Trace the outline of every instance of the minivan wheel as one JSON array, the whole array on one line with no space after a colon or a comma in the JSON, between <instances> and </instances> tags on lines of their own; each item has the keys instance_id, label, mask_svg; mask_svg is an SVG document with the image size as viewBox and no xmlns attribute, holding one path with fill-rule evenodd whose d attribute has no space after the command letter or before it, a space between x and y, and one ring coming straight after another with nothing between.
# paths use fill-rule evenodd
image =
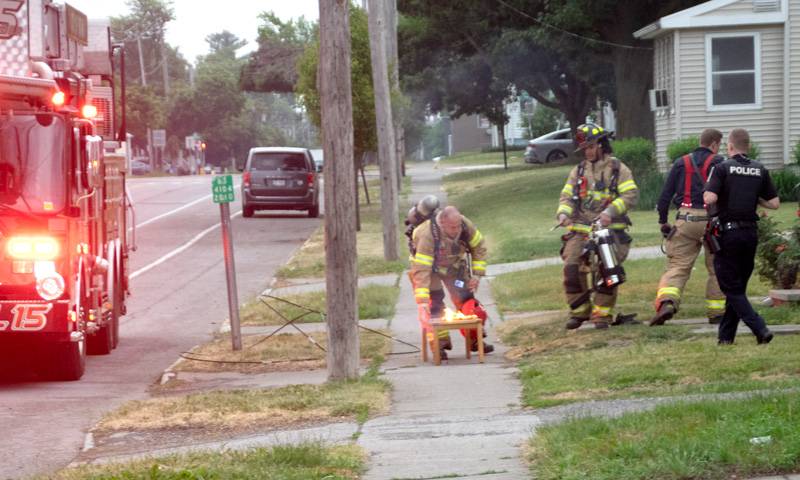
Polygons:
<instances>
[{"instance_id":1,"label":"minivan wheel","mask_svg":"<svg viewBox=\"0 0 800 480\"><path fill-rule=\"evenodd\" d=\"M243 217L248 218L249 218L253 217L254 213L254 208L245 204L243 207Z\"/></svg>"},{"instance_id":2,"label":"minivan wheel","mask_svg":"<svg viewBox=\"0 0 800 480\"><path fill-rule=\"evenodd\" d=\"M315 218L319 217L319 205L315 203L308 211L308 216L311 218Z\"/></svg>"}]
</instances>

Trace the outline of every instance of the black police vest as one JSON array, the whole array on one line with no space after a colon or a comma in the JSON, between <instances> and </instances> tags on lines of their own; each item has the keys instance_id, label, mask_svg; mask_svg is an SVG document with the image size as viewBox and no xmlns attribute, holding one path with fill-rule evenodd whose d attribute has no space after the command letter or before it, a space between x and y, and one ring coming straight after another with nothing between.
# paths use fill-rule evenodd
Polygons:
<instances>
[{"instance_id":1,"label":"black police vest","mask_svg":"<svg viewBox=\"0 0 800 480\"><path fill-rule=\"evenodd\" d=\"M719 164L715 168L724 169L724 185L719 202L719 217L723 222L736 221L758 221L756 210L758 206L758 198L766 173L766 169L762 164L741 155L738 155Z\"/></svg>"}]
</instances>

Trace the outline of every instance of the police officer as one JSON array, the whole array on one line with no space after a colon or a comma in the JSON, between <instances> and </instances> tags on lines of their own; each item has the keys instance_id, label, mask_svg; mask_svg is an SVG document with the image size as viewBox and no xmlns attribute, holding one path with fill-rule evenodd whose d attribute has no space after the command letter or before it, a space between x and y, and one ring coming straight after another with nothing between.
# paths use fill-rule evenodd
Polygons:
<instances>
[{"instance_id":1,"label":"police officer","mask_svg":"<svg viewBox=\"0 0 800 480\"><path fill-rule=\"evenodd\" d=\"M768 171L762 164L747 157L750 146L750 138L746 129L736 128L729 133L727 145L729 159L714 168L704 193L703 197L711 212L715 210L719 225L713 229L718 235L720 250L714 257L714 265L720 287L726 296L726 309L719 327L718 340L720 345L733 344L740 319L750 328L759 344L769 343L773 337L763 318L755 312L746 295L747 284L754 267L754 259L758 242L756 209L759 205L771 209L778 209L780 202ZM712 220L712 225L718 224Z\"/></svg>"},{"instance_id":2,"label":"police officer","mask_svg":"<svg viewBox=\"0 0 800 480\"><path fill-rule=\"evenodd\" d=\"M568 228L570 232L562 237L561 255L564 262L563 274L566 299L570 307L570 317L565 326L569 329L577 329L590 318L596 329L606 329L612 322L612 311L617 299L617 286L608 287L603 284L596 287L594 299L586 295L589 288L586 276L589 272L583 253L594 221L598 221L613 232L617 259L621 265L627 256L632 238L625 232L631 222L626 214L638 201L639 191L629 168L613 155L608 132L601 127L592 123L578 126L576 134L578 145L585 159L571 171L561 192L556 216L559 224ZM574 305L584 299L582 304Z\"/></svg>"},{"instance_id":3,"label":"police officer","mask_svg":"<svg viewBox=\"0 0 800 480\"><path fill-rule=\"evenodd\" d=\"M656 313L650 322L651 326L662 325L678 311L682 292L691 274L692 269L701 249L704 249L706 268L708 272L706 287L706 311L710 323L715 324L720 322L725 309L725 297L719 287L713 268L713 256L703 241L708 221L708 216L703 199L703 190L712 167L722 162L723 158L717 155L723 136L718 129L705 129L700 136L700 146L690 153L675 160L662 190L657 206L661 230L666 239L667 268L660 280L655 303ZM667 219L670 202L674 204L678 209L674 226L670 226Z\"/></svg>"}]
</instances>

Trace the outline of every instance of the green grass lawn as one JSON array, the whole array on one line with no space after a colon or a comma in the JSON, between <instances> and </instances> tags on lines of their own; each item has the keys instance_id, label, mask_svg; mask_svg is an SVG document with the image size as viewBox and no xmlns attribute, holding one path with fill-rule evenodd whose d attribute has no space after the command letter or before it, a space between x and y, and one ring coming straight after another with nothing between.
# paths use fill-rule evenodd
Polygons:
<instances>
[{"instance_id":1,"label":"green grass lawn","mask_svg":"<svg viewBox=\"0 0 800 480\"><path fill-rule=\"evenodd\" d=\"M171 480L227 479L292 480L321 479L335 480L358 479L365 468L366 454L356 445L331 446L320 443L310 443L254 449L248 451L200 452L125 463L64 469L54 477L60 480L106 480L129 479Z\"/></svg>"},{"instance_id":2,"label":"green grass lawn","mask_svg":"<svg viewBox=\"0 0 800 480\"><path fill-rule=\"evenodd\" d=\"M263 297L263 301L259 299L250 302L242 307L240 315L242 325L281 325L288 319L296 318L308 311L274 298ZM393 318L400 288L396 286L368 285L358 289L359 319ZM326 293L321 291L289 295L283 297L277 296L293 303L314 311L324 312L326 308ZM323 321L319 313L311 313L297 320L297 323L310 323ZM278 311L283 317L267 306L268 305Z\"/></svg>"},{"instance_id":3,"label":"green grass lawn","mask_svg":"<svg viewBox=\"0 0 800 480\"><path fill-rule=\"evenodd\" d=\"M440 160L439 164L446 167L453 166L495 165L503 165L503 157L502 152L493 152L489 153L477 152L463 152L452 156L446 157ZM507 151L508 166L524 164L524 151Z\"/></svg>"},{"instance_id":4,"label":"green grass lawn","mask_svg":"<svg viewBox=\"0 0 800 480\"><path fill-rule=\"evenodd\" d=\"M594 418L574 419L561 424L537 429L537 435L531 440L529 457L536 478L540 480L572 480L585 479L590 471L592 480L639 480L652 479L669 480L700 479L719 480L798 472L800 468L800 395L796 393L758 396L749 399L682 403L660 406L649 412L629 414L610 420ZM751 443L750 438L771 437L769 443L761 445Z\"/></svg>"},{"instance_id":5,"label":"green grass lawn","mask_svg":"<svg viewBox=\"0 0 800 480\"><path fill-rule=\"evenodd\" d=\"M797 360L800 337L793 335L779 336L768 346L758 346L751 335L739 335L736 345L727 348L717 346L715 335L693 334L689 326L669 325L657 328L644 325L616 327L603 331L591 329L565 332L561 315L548 317L512 320L501 326L500 333L504 343L513 347L509 355L520 360L520 379L523 385L523 404L532 407L544 407L575 402L640 397L676 396L686 394L743 391L800 386L800 364Z\"/></svg>"}]
</instances>

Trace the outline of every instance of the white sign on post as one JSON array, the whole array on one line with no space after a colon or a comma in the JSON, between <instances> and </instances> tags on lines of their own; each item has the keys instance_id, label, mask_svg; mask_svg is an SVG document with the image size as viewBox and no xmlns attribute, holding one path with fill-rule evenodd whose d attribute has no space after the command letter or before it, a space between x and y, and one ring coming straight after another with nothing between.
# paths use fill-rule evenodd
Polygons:
<instances>
[{"instance_id":1,"label":"white sign on post","mask_svg":"<svg viewBox=\"0 0 800 480\"><path fill-rule=\"evenodd\" d=\"M163 130L152 130L152 144L154 147L158 147L165 148L167 143L166 131L162 129Z\"/></svg>"}]
</instances>

